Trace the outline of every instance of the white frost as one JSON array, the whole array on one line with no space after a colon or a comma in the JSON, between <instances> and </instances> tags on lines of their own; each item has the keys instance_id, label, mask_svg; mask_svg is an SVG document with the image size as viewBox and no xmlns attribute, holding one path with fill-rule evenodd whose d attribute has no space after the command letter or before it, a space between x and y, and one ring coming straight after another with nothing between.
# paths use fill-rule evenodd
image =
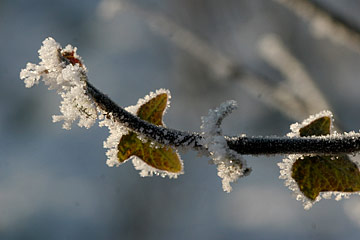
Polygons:
<instances>
[{"instance_id":1,"label":"white frost","mask_svg":"<svg viewBox=\"0 0 360 240\"><path fill-rule=\"evenodd\" d=\"M52 117L54 122L60 121L64 121L63 128L70 129L73 122L79 119L78 126L89 128L95 123L97 116L97 110L95 104L85 93L86 83L86 70L85 66L78 63L74 64L66 64L61 54L68 53L73 53L74 57L80 61L81 61L80 57L75 53L77 49L68 44L65 49L61 49L61 46L54 39L49 37L43 41L43 44L39 51L39 57L41 61L38 65L29 62L24 70L23 68L20 73L20 78L24 80L25 86L29 88L36 84L38 84L40 79L51 89L55 89L62 98L60 109L61 115Z\"/></svg>"},{"instance_id":2,"label":"white frost","mask_svg":"<svg viewBox=\"0 0 360 240\"><path fill-rule=\"evenodd\" d=\"M100 128L104 126L108 127L110 135L107 139L103 144L104 148L108 149L106 153L107 159L106 163L109 167L118 166L121 164L118 159L118 151L117 147L119 143L122 136L128 133L128 129L116 121L113 120L113 117L111 113L107 113L103 112L98 119L102 120L99 123Z\"/></svg>"},{"instance_id":3,"label":"white frost","mask_svg":"<svg viewBox=\"0 0 360 240\"><path fill-rule=\"evenodd\" d=\"M87 69L82 63L81 57L76 53L77 49L68 44L63 50L60 45L53 38L49 37L43 41L43 44L38 52L41 60L39 64L28 63L25 68L20 71L20 78L24 80L25 85L28 89L36 84L41 80L51 89L55 89L62 98L60 109L61 115L53 116L53 122L63 121L63 128L70 129L73 122L78 120L78 126L88 128L92 126L99 116L99 127L105 126L109 128L110 135L104 143L104 148L108 149L106 153L108 158L106 164L111 167L120 165L118 158L118 145L121 137L130 131L127 127L114 120L112 114L104 111L96 106L96 104L86 93ZM171 178L176 178L181 172L177 174L159 170L151 167L137 157L132 157L135 168L141 171L140 176L150 176L154 175L167 176ZM135 115L141 105L160 94L166 93L168 97L168 104L166 108L169 106L170 92L164 89L160 89L154 93L152 92L143 99L139 99L137 105L126 108L126 110ZM140 131L139 138L145 141L147 141Z\"/></svg>"},{"instance_id":4,"label":"white frost","mask_svg":"<svg viewBox=\"0 0 360 240\"><path fill-rule=\"evenodd\" d=\"M284 179L284 183L289 189L293 191L293 195L296 199L297 200L302 202L305 210L309 210L313 205L316 201L317 202L321 200L321 195L324 194L328 197L329 192L324 193L320 193L320 195L313 201L312 201L305 196L300 190L295 180L291 177L292 171L292 166L296 160L304 156L297 154L292 154L287 156L287 158L284 158L282 162L277 164L279 165L280 170L280 174L279 178Z\"/></svg>"},{"instance_id":5,"label":"white frost","mask_svg":"<svg viewBox=\"0 0 360 240\"><path fill-rule=\"evenodd\" d=\"M178 173L174 173L162 170L157 169L147 164L141 159L135 156L130 157L131 160L132 158L132 162L135 168L135 169L140 171L140 176L143 177L150 177L154 175L163 177L163 178L167 176L167 177L176 179L179 175L183 174L183 171L182 171ZM178 156L182 165L182 170L183 168L183 161L181 160L179 154Z\"/></svg>"},{"instance_id":6,"label":"white frost","mask_svg":"<svg viewBox=\"0 0 360 240\"><path fill-rule=\"evenodd\" d=\"M214 110L209 110L208 116L202 118L202 124L201 126L203 139L202 143L208 150L212 159L214 164L217 165L218 175L222 180L222 187L225 192L231 192L232 188L230 183L235 182L241 177L244 176L244 171L246 168L246 162L241 159L241 155L230 149L229 149L225 138L222 134L221 130L220 125L224 117L231 113L236 107L236 101L228 101L220 105L220 107Z\"/></svg>"}]
</instances>

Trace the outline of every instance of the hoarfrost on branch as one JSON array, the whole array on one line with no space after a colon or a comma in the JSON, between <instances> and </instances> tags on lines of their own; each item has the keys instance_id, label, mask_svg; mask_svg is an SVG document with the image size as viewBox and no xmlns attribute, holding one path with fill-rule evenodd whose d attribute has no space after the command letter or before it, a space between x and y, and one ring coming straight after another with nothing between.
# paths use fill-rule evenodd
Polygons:
<instances>
[{"instance_id":1,"label":"hoarfrost on branch","mask_svg":"<svg viewBox=\"0 0 360 240\"><path fill-rule=\"evenodd\" d=\"M231 100L222 104L214 110L209 110L208 116L202 118L202 124L201 126L203 139L202 143L208 150L214 164L217 165L218 175L222 180L222 187L225 192L231 192L232 188L230 183L235 182L241 177L249 173L249 169L246 168L246 163L241 157L241 155L230 149L227 144L225 137L222 135L222 131L220 127L222 120L233 111L236 107L236 102Z\"/></svg>"}]
</instances>

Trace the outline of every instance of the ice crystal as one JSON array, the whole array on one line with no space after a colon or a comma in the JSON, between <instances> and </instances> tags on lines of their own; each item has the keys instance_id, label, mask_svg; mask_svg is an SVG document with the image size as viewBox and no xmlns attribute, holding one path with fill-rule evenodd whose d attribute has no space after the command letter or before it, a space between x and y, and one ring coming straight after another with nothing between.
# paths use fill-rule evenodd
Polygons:
<instances>
[{"instance_id":1,"label":"ice crystal","mask_svg":"<svg viewBox=\"0 0 360 240\"><path fill-rule=\"evenodd\" d=\"M214 110L209 110L208 116L202 118L202 124L201 126L203 139L202 143L209 152L211 157L214 164L217 165L218 175L222 180L222 187L225 192L231 192L232 188L230 183L235 182L246 173L250 170L246 168L246 164L244 160L242 160L240 155L228 147L225 137L223 135L220 127L222 120L236 108L236 101L228 101L220 105L220 107Z\"/></svg>"},{"instance_id":2,"label":"ice crystal","mask_svg":"<svg viewBox=\"0 0 360 240\"><path fill-rule=\"evenodd\" d=\"M20 78L24 80L26 88L29 88L39 83L40 79L51 89L55 89L62 98L60 109L61 115L53 116L53 122L63 121L63 128L70 129L73 122L78 120L78 126L89 128L95 123L97 116L97 110L95 104L86 94L86 67L82 64L81 59L76 53L77 49L69 45L62 49L59 43L57 43L54 39L49 37L43 41L43 44L39 51L39 57L41 61L38 65L29 62L24 70L23 68L20 73Z\"/></svg>"},{"instance_id":3,"label":"ice crystal","mask_svg":"<svg viewBox=\"0 0 360 240\"><path fill-rule=\"evenodd\" d=\"M118 166L121 164L120 163L117 158L118 151L117 146L121 138L121 136L128 133L128 129L122 125L118 122L114 120L112 114L110 113L103 112L103 113L100 117L99 126L102 127L104 126L108 128L110 134L106 141L104 141L103 146L104 148L108 149L106 153L107 159L106 164L110 167Z\"/></svg>"},{"instance_id":4,"label":"ice crystal","mask_svg":"<svg viewBox=\"0 0 360 240\"><path fill-rule=\"evenodd\" d=\"M131 159L135 169L140 171L140 176L143 177L150 177L154 175L164 177L168 176L167 177L176 179L179 175L183 174L183 171L182 171L178 173L174 173L167 171L157 169L145 163L141 158L134 156L133 156L129 159ZM183 163L181 160L181 164L183 165Z\"/></svg>"},{"instance_id":5,"label":"ice crystal","mask_svg":"<svg viewBox=\"0 0 360 240\"><path fill-rule=\"evenodd\" d=\"M312 201L304 196L304 195L300 190L296 182L292 177L292 166L296 160L302 157L302 155L298 154L292 154L287 156L287 158L284 158L282 162L277 164L279 165L280 170L280 174L279 178L285 180L284 184L291 190L294 192L294 197L295 195L296 200L303 202L303 205L305 210L309 210L315 202L317 202L321 200L321 196L319 196L313 201Z\"/></svg>"}]
</instances>

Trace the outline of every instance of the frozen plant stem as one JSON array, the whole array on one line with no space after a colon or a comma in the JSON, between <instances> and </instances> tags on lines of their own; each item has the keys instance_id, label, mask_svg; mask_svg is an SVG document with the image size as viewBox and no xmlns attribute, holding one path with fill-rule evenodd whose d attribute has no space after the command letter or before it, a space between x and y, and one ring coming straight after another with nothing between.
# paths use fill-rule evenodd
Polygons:
<instances>
[{"instance_id":1,"label":"frozen plant stem","mask_svg":"<svg viewBox=\"0 0 360 240\"><path fill-rule=\"evenodd\" d=\"M352 162L345 154L350 153L357 153L360 149L360 133L351 132L342 134L332 133L333 114L329 111L323 111L304 120L301 124L295 123L290 126L292 132L285 137L247 137L243 135L236 137L230 137L223 134L221 128L222 120L236 108L236 101L227 101L214 110L209 110L208 116L202 118L201 133L193 133L166 128L162 120L171 96L168 90L160 89L138 100L137 105L122 108L88 82L87 75L87 70L75 48L70 45L63 48L52 38L48 38L43 41L43 45L39 51L40 64L28 63L25 69L20 71L20 78L24 80L26 87L31 87L38 84L41 79L51 89L55 89L62 98L60 109L61 115L52 117L54 122L63 121L63 128L70 129L73 122L78 121L78 126L89 128L99 119L99 126L105 126L109 128L110 135L104 143L104 148L107 148L107 165L111 167L118 166L131 159L135 167L143 177L157 175L164 177L174 178L183 173L183 162L177 152L177 148L193 149L209 156L217 167L218 175L222 180L223 191L232 192L231 183L237 182L240 177L246 176L251 172L242 156L248 154L256 155L265 154L291 154L279 164L281 177L285 180L285 186L298 193L297 198L303 201L306 209L320 199L320 193L325 192L322 196L327 198L334 193L337 197L346 196L353 192L360 192L360 173L357 163ZM316 177L323 179L327 179L319 185ZM341 176L334 179L326 176Z\"/></svg>"},{"instance_id":2,"label":"frozen plant stem","mask_svg":"<svg viewBox=\"0 0 360 240\"><path fill-rule=\"evenodd\" d=\"M342 135L338 134L330 137L276 137L225 137L229 148L240 154L247 155L290 154L350 154L360 151L360 134L356 133ZM157 126L142 120L123 109L113 102L109 97L102 93L87 81L87 93L104 112L112 113L114 119L134 131L143 134L148 138L161 144L166 144L178 147L192 147L198 150L205 150L201 143L203 137L198 133L191 133Z\"/></svg>"},{"instance_id":3,"label":"frozen plant stem","mask_svg":"<svg viewBox=\"0 0 360 240\"><path fill-rule=\"evenodd\" d=\"M87 81L87 93L101 109L108 113L111 113L114 120L124 125L130 129L147 137L161 144L172 145L177 147L182 146L191 146L195 148L201 149L202 147L199 141L201 137L196 133L191 134L187 132L171 129L166 128L152 124L139 118L120 107L115 103L107 96L102 93Z\"/></svg>"},{"instance_id":4,"label":"frozen plant stem","mask_svg":"<svg viewBox=\"0 0 360 240\"><path fill-rule=\"evenodd\" d=\"M183 148L191 148L198 151L204 151L211 154L211 150L207 149L204 144L204 137L202 133L191 133L167 128L163 126L155 125L143 120L123 108L120 107L107 96L95 88L88 80L86 74L87 70L81 61L81 57L76 54L77 49L69 45L62 49L60 45L53 38L46 38L38 53L41 60L39 65L28 63L26 68L21 71L20 76L28 87L38 84L41 78L50 89L56 89L63 99L60 110L63 115L53 117L54 122L60 121L64 121L63 127L70 130L72 122L79 120L78 125L88 128L94 124L99 114L103 114L112 121L107 121L103 125L110 126L113 131L120 131L124 127L129 130L133 131L155 143ZM342 134L337 133L316 137L300 137L296 136L288 137L247 137L243 135L237 137L221 136L229 149L239 154L247 155L276 154L336 154L357 153L360 149L360 133L351 132ZM117 149L113 139L111 139L111 148ZM113 126L112 122L117 123Z\"/></svg>"}]
</instances>

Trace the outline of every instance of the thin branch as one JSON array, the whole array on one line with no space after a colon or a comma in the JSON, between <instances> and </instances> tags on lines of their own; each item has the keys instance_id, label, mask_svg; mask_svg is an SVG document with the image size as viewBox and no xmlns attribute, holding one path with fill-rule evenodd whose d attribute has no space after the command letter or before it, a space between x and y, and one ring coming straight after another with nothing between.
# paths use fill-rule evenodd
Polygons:
<instances>
[{"instance_id":1,"label":"thin branch","mask_svg":"<svg viewBox=\"0 0 360 240\"><path fill-rule=\"evenodd\" d=\"M326 38L334 43L342 45L360 54L360 32L359 28L344 18L337 14L331 11L323 5L314 1L306 0L273 0L279 3L286 7L292 11L299 17L309 23L313 34L319 38Z\"/></svg>"},{"instance_id":2,"label":"thin branch","mask_svg":"<svg viewBox=\"0 0 360 240\"><path fill-rule=\"evenodd\" d=\"M276 69L285 77L283 82L278 85L278 89L273 93L281 96L286 92L292 93L298 100L297 102L287 101L290 109L297 109L296 111L292 111L292 114L296 114L299 119L304 119L311 114L321 111L325 109L334 112L328 101L319 88L304 66L290 51L276 34L267 34L259 41L258 48L259 52L263 59L270 65ZM336 124L335 128L338 132L341 129ZM300 103L303 106L295 106ZM290 106L294 104L294 108ZM304 111L299 111L300 108Z\"/></svg>"},{"instance_id":3,"label":"thin branch","mask_svg":"<svg viewBox=\"0 0 360 240\"><path fill-rule=\"evenodd\" d=\"M333 20L339 23L344 24L342 25L348 29L348 30L360 35L360 30L359 26L355 24L351 21L343 16L335 12L330 8L323 3L322 3L318 1L310 0L311 4L319 10L320 10L327 13Z\"/></svg>"},{"instance_id":4,"label":"thin branch","mask_svg":"<svg viewBox=\"0 0 360 240\"><path fill-rule=\"evenodd\" d=\"M117 12L128 10L133 12L144 19L146 23L150 26L152 30L165 38L181 49L185 51L205 65L217 78L212 78L212 80L220 80L225 83L230 83L242 89L247 93L271 108L276 109L289 118L294 120L299 121L307 117L309 111L303 103L304 100L295 95L288 87L285 91L283 85L273 86L269 78L258 71L251 68L245 64L238 63L222 52L217 50L207 42L188 29L172 20L164 14L141 7L134 2L125 0L117 1L112 0L110 1L102 1L100 5L101 15L106 18L113 18ZM257 97L261 94L261 98Z\"/></svg>"},{"instance_id":5,"label":"thin branch","mask_svg":"<svg viewBox=\"0 0 360 240\"><path fill-rule=\"evenodd\" d=\"M91 84L87 81L87 93L94 101L99 107L107 113L111 113L115 121L117 121L123 125L136 132L146 136L146 137L155 141L161 144L168 144L177 147L183 146L188 147L192 147L196 149L200 149L203 147L200 143L201 138L200 134L196 133L191 133L163 127L152 124L137 117L120 107L115 103L107 96L102 93Z\"/></svg>"},{"instance_id":6,"label":"thin branch","mask_svg":"<svg viewBox=\"0 0 360 240\"><path fill-rule=\"evenodd\" d=\"M275 154L349 154L357 152L360 150L360 135L355 136L345 136L347 135L334 138L318 137L300 137L296 138L282 137L238 137L229 139L228 144L229 148L241 154L252 155Z\"/></svg>"},{"instance_id":7,"label":"thin branch","mask_svg":"<svg viewBox=\"0 0 360 240\"><path fill-rule=\"evenodd\" d=\"M360 151L360 134L351 133L353 134L336 135L327 137L300 137L296 138L284 137L230 137L226 136L228 147L240 154L249 155L278 154L350 154ZM147 137L148 138L161 144L171 145L177 147L193 148L197 150L207 150L201 145L202 137L200 133L194 133L161 127L149 123L133 115L117 105L108 97L102 93L89 83L87 83L87 93L96 103L101 109L108 113L111 113L115 121L117 121L130 129Z\"/></svg>"}]
</instances>

